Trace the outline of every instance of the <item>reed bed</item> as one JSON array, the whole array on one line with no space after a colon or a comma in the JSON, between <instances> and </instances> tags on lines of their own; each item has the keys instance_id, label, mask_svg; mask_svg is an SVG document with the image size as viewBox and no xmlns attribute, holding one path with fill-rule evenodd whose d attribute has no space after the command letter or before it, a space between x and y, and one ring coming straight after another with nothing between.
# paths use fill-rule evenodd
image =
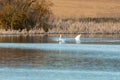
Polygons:
<instances>
[{"instance_id":1,"label":"reed bed","mask_svg":"<svg viewBox=\"0 0 120 80\"><path fill-rule=\"evenodd\" d=\"M120 22L118 21L115 22L110 20L106 21L107 22L103 21L99 22L93 21L94 19L91 21L82 21L78 19L79 20L74 20L70 19L66 20L59 19L55 21L51 24L52 26L52 28L48 31L51 33L103 33L104 34L109 33L113 33L111 34L116 33L120 33Z\"/></svg>"},{"instance_id":2,"label":"reed bed","mask_svg":"<svg viewBox=\"0 0 120 80\"><path fill-rule=\"evenodd\" d=\"M51 24L49 30L49 32L45 32L44 30L40 28L39 30L38 28L36 29L34 28L28 31L25 29L21 30L23 31L15 30L7 30L7 31L2 29L0 30L0 34L42 34L40 33L45 34L43 33L47 34L45 33L52 34L60 34L58 33L63 34L61 33L66 34L68 33L69 35L70 33L73 34L83 33L98 34L119 34L120 32L120 22L118 21L114 22L114 21L109 20L105 22L106 21L98 22L97 22L93 20L89 21L90 20L86 21L82 21L79 19L73 19L75 20L71 19L65 19L67 20L63 19L55 19Z\"/></svg>"}]
</instances>

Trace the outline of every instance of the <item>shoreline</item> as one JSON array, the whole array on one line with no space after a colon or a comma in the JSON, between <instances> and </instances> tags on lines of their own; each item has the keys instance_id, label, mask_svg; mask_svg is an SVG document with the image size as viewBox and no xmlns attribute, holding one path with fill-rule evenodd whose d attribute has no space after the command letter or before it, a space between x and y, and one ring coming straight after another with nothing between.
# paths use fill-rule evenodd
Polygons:
<instances>
[{"instance_id":1,"label":"shoreline","mask_svg":"<svg viewBox=\"0 0 120 80\"><path fill-rule=\"evenodd\" d=\"M7 31L4 29L0 29L0 35L12 35L27 34L120 34L120 23L118 22L113 23L115 22L97 22L91 21L83 22L78 20L74 20L70 19L66 20L59 19L55 19L50 25L50 27L48 27L49 30L50 31L46 32L42 29L39 28L35 29L36 28L32 29L31 28L28 32L26 29L21 30L23 31L16 30L12 30L8 29Z\"/></svg>"},{"instance_id":2,"label":"shoreline","mask_svg":"<svg viewBox=\"0 0 120 80\"><path fill-rule=\"evenodd\" d=\"M23 32L15 31L16 32L10 31L6 31L1 33L0 31L0 36L3 35L33 35L44 34L48 35L46 34L103 34L101 35L105 34L109 34L107 35L112 34L120 34L120 33L71 33L67 32L69 33L59 32L33 32L35 31L31 32L29 32L25 31L27 32Z\"/></svg>"}]
</instances>

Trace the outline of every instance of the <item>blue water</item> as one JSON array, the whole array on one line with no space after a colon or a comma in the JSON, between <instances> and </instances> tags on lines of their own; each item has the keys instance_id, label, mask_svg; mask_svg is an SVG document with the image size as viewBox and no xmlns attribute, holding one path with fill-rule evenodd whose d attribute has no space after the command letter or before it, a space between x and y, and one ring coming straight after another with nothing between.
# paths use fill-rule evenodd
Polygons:
<instances>
[{"instance_id":1,"label":"blue water","mask_svg":"<svg viewBox=\"0 0 120 80\"><path fill-rule=\"evenodd\" d=\"M60 44L58 41L58 37L56 36L47 36L43 37L39 36L6 36L4 37L0 36L0 80L120 80L120 39L119 37L115 38L111 37L110 38L102 37L88 37L82 36L80 41L78 44L75 40L73 36L62 36L65 41L65 42Z\"/></svg>"},{"instance_id":2,"label":"blue water","mask_svg":"<svg viewBox=\"0 0 120 80\"><path fill-rule=\"evenodd\" d=\"M120 78L120 73L118 72L110 72L94 71L81 71L65 70L47 70L31 69L11 69L5 68L1 70L0 69L1 74L0 72L1 75L0 76L1 80L119 80Z\"/></svg>"}]
</instances>

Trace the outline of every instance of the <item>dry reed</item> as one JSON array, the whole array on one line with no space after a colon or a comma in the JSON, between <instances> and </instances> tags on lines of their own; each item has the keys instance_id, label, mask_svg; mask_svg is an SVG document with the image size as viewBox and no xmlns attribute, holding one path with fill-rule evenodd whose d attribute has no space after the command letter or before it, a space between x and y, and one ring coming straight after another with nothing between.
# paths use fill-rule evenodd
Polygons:
<instances>
[{"instance_id":1,"label":"dry reed","mask_svg":"<svg viewBox=\"0 0 120 80\"><path fill-rule=\"evenodd\" d=\"M64 21L66 20L59 19L55 19L51 24L49 31L50 32L46 32L49 33L55 33L53 34L58 33L56 34L61 33L76 33L74 34L82 33L86 33L97 34L95 33L99 34L97 33L102 34L100 33L105 34L109 34L107 33L112 34L116 34L120 33L120 22L110 22L112 21L105 22L101 21L103 22L86 21L84 22L83 20L83 22L79 20L71 20L71 19ZM32 29L28 31L25 29L20 32L19 30L6 30L8 31L1 29L0 32L0 34L35 34L46 33L43 29Z\"/></svg>"},{"instance_id":2,"label":"dry reed","mask_svg":"<svg viewBox=\"0 0 120 80\"><path fill-rule=\"evenodd\" d=\"M108 22L110 21L106 22L100 22L88 21L84 22L77 20L76 21L70 20L65 21L60 19L59 19L55 21L54 21L52 25L51 23L52 27L49 32L52 33L120 33L120 22Z\"/></svg>"}]
</instances>

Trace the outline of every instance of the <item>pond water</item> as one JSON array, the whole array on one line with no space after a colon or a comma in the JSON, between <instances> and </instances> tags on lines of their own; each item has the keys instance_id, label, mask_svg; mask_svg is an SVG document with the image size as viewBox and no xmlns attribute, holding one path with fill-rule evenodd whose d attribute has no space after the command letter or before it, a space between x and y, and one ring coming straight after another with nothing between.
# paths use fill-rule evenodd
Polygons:
<instances>
[{"instance_id":1,"label":"pond water","mask_svg":"<svg viewBox=\"0 0 120 80\"><path fill-rule=\"evenodd\" d=\"M95 35L91 34L82 34L81 38L79 42L76 42L74 38L77 35L73 34L63 34L62 37L65 41L64 43L60 43L58 42L59 36L59 34L53 35L54 34L47 35L41 34L38 34L34 35L0 35L0 79L3 80L120 80L120 36L119 34L109 35L111 34L103 35L99 34Z\"/></svg>"}]
</instances>

